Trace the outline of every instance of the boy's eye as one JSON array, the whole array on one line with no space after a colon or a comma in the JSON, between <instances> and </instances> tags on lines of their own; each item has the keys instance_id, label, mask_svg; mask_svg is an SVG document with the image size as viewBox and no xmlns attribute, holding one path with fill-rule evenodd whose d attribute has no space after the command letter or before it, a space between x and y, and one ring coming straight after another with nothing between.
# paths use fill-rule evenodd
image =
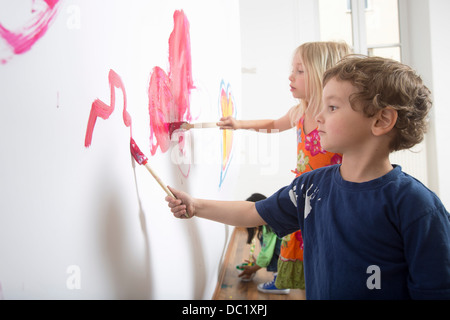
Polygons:
<instances>
[{"instance_id":1,"label":"boy's eye","mask_svg":"<svg viewBox=\"0 0 450 320\"><path fill-rule=\"evenodd\" d=\"M336 106L329 106L330 111L332 111L332 112L338 109L337 108Z\"/></svg>"}]
</instances>

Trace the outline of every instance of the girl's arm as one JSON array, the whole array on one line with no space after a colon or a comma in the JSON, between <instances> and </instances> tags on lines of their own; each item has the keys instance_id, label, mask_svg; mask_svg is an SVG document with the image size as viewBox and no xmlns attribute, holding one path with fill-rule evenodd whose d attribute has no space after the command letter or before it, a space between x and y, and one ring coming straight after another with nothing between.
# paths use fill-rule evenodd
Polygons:
<instances>
[{"instance_id":1,"label":"girl's arm","mask_svg":"<svg viewBox=\"0 0 450 320\"><path fill-rule=\"evenodd\" d=\"M221 129L238 129L257 130L255 131L263 130L267 130L267 133L279 132L287 130L293 127L290 119L289 112L282 117L276 120L237 120L230 116L226 117L222 117L218 123Z\"/></svg>"},{"instance_id":2,"label":"girl's arm","mask_svg":"<svg viewBox=\"0 0 450 320\"><path fill-rule=\"evenodd\" d=\"M186 193L169 187L176 199L170 196L165 198L175 217L185 219L185 213L188 213L190 219L194 216L211 220L225 224L234 226L247 227L253 227L267 224L260 216L257 211L254 202L244 201L220 201L200 199L193 198Z\"/></svg>"}]
</instances>

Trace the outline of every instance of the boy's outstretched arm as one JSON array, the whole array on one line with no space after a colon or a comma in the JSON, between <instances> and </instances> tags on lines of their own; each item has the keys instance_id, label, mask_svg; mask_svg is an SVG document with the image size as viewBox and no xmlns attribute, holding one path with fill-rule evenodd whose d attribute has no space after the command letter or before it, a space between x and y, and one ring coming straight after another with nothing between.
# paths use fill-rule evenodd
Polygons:
<instances>
[{"instance_id":1,"label":"boy's outstretched arm","mask_svg":"<svg viewBox=\"0 0 450 320\"><path fill-rule=\"evenodd\" d=\"M192 198L189 194L169 187L176 199L170 196L166 196L165 200L167 201L170 208L175 217L185 219L185 213L188 213L189 218L196 216L202 218L211 220L229 225L243 227L253 227L267 224L260 216L257 211L254 202L242 201L218 201Z\"/></svg>"}]
</instances>

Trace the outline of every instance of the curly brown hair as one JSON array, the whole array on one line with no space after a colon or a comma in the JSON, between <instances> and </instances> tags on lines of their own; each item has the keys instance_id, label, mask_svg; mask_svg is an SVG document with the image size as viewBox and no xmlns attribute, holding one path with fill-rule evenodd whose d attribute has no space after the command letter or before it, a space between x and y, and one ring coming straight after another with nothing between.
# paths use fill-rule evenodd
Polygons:
<instances>
[{"instance_id":1,"label":"curly brown hair","mask_svg":"<svg viewBox=\"0 0 450 320\"><path fill-rule=\"evenodd\" d=\"M394 127L395 135L390 144L390 151L397 151L411 148L422 141L428 127L428 114L432 106L431 91L424 85L420 76L410 67L397 61L385 58L356 55L350 55L343 59L335 66L325 72L323 81L324 85L332 78L342 81L349 81L358 91L350 96L350 104L354 110L362 110L367 117L375 116L378 111L388 107L395 109L399 115Z\"/></svg>"}]
</instances>

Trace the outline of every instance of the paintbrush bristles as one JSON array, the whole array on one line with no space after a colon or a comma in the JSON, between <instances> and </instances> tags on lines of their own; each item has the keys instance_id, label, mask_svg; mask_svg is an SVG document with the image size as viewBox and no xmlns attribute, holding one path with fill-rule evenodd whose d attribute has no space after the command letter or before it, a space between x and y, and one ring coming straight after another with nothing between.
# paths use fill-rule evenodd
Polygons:
<instances>
[{"instance_id":1,"label":"paintbrush bristles","mask_svg":"<svg viewBox=\"0 0 450 320\"><path fill-rule=\"evenodd\" d=\"M130 150L136 162L141 165L145 165L147 163L148 159L140 150L132 137L130 140Z\"/></svg>"},{"instance_id":2,"label":"paintbrush bristles","mask_svg":"<svg viewBox=\"0 0 450 320\"><path fill-rule=\"evenodd\" d=\"M177 130L189 130L195 128L214 128L218 127L217 123L215 122L208 122L196 123L192 124L187 122L181 121L183 122L174 122L167 124L169 133L169 137L171 138L172 134Z\"/></svg>"},{"instance_id":3,"label":"paintbrush bristles","mask_svg":"<svg viewBox=\"0 0 450 320\"><path fill-rule=\"evenodd\" d=\"M169 137L171 137L174 131L181 129L189 129L184 126L189 123L185 122L171 122L173 123L169 123L168 129L169 133Z\"/></svg>"}]
</instances>

